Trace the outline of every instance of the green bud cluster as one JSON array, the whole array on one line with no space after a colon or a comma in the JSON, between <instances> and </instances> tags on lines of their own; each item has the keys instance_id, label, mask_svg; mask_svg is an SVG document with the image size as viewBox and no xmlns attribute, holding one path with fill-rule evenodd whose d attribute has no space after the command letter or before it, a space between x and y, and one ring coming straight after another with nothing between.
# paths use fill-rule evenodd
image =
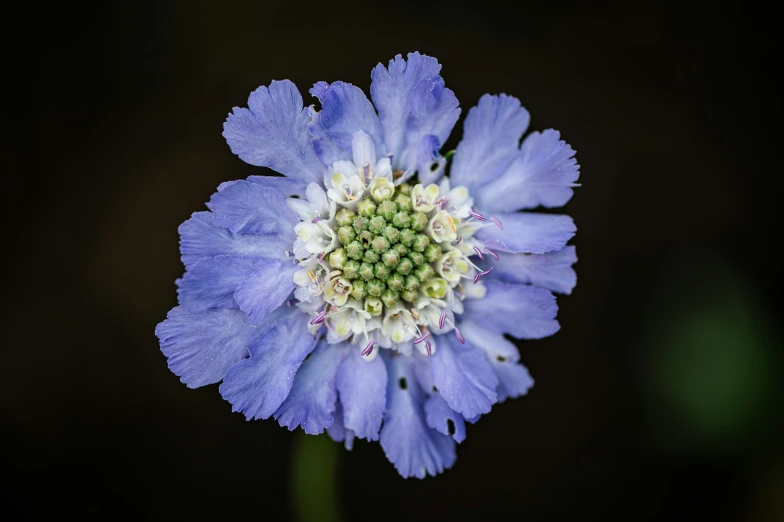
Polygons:
<instances>
[{"instance_id":1,"label":"green bud cluster","mask_svg":"<svg viewBox=\"0 0 784 522\"><path fill-rule=\"evenodd\" d=\"M363 308L373 316L381 315L384 306L395 307L402 301L413 303L420 293L433 297L442 297L447 287L446 281L439 279L431 265L443 255L440 246L431 243L430 238L423 233L428 221L426 214L412 210L411 187L405 183L396 188L391 198L375 201L369 196L359 201L355 211L344 208L337 211L335 233L341 245L326 257L332 269L343 271L342 277L351 283L350 297L363 301Z\"/></svg>"}]
</instances>

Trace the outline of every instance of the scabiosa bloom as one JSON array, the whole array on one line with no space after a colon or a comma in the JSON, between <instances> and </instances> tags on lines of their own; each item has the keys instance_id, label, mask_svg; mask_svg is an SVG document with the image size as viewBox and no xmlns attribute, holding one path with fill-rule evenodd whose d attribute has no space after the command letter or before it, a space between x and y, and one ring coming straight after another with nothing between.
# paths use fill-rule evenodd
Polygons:
<instances>
[{"instance_id":1,"label":"scabiosa bloom","mask_svg":"<svg viewBox=\"0 0 784 522\"><path fill-rule=\"evenodd\" d=\"M274 417L283 426L316 435L324 431L350 449L355 437L377 441L403 477L436 475L456 462L455 443L465 439L465 424L489 412L493 404L525 394L534 383L506 334L519 339L539 339L559 330L554 292L570 293L575 284L575 248L565 245L576 231L572 219L563 215L517 212L522 209L563 206L570 198L580 171L572 150L554 130L531 133L521 141L529 123L529 114L514 97L485 95L466 117L463 136L445 174L447 159L438 152L461 114L455 94L444 86L437 60L414 52L372 70L371 102L359 88L343 82L318 82L310 91L322 108L304 107L301 95L290 81L276 81L251 93L247 108L235 108L224 124L224 136L233 152L250 164L274 169L284 177L257 176L222 184L207 205L210 212L197 212L179 228L185 275L177 281L179 304L155 330L171 370L192 388L221 381L220 394L249 419Z\"/></svg>"}]
</instances>

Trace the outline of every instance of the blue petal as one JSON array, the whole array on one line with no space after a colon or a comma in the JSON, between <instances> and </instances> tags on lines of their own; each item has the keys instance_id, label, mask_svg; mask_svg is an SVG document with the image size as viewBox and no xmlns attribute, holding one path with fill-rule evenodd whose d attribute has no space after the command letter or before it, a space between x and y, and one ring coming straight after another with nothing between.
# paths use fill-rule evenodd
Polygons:
<instances>
[{"instance_id":1,"label":"blue petal","mask_svg":"<svg viewBox=\"0 0 784 522\"><path fill-rule=\"evenodd\" d=\"M533 385L533 380L525 367L518 363L520 358L517 347L501 334L487 329L471 321L463 321L460 325L461 331L466 341L484 352L493 369L499 381L497 391L499 403L510 397L515 398L526 394Z\"/></svg>"},{"instance_id":2,"label":"blue petal","mask_svg":"<svg viewBox=\"0 0 784 522\"><path fill-rule=\"evenodd\" d=\"M459 104L453 92L443 87L443 80L439 77L434 80L423 80L413 89L410 100L411 110L406 126L406 149L400 152L401 161L398 165L404 170L414 169L418 170L420 182L424 184L435 182L443 174L443 169L433 169L433 165L438 165L438 152L448 137L460 113Z\"/></svg>"},{"instance_id":3,"label":"blue petal","mask_svg":"<svg viewBox=\"0 0 784 522\"><path fill-rule=\"evenodd\" d=\"M574 246L567 246L562 249L542 254L512 254L499 252L499 260L488 263L494 269L488 277L511 283L530 284L556 292L570 294L576 284L576 274L572 266L577 261L576 250Z\"/></svg>"},{"instance_id":4,"label":"blue petal","mask_svg":"<svg viewBox=\"0 0 784 522\"><path fill-rule=\"evenodd\" d=\"M503 402L508 398L516 398L527 394L530 388L534 386L534 381L530 375L526 367L518 363L506 362L492 362L493 368L499 379L498 394L499 402Z\"/></svg>"},{"instance_id":5,"label":"blue petal","mask_svg":"<svg viewBox=\"0 0 784 522\"><path fill-rule=\"evenodd\" d=\"M269 235L243 234L235 234L227 229L215 226L212 212L197 212L179 227L180 241L180 249L182 256L182 261L187 269L203 258L207 258L219 255L235 255L258 256L273 259L284 259L286 251L292 248L292 241L284 235L273 234Z\"/></svg>"},{"instance_id":6,"label":"blue petal","mask_svg":"<svg viewBox=\"0 0 784 522\"><path fill-rule=\"evenodd\" d=\"M245 279L235 291L234 298L240 309L247 313L251 321L256 324L265 319L270 313L284 302L296 286L293 280L294 273L301 268L292 262L284 262L274 261L255 268Z\"/></svg>"},{"instance_id":7,"label":"blue petal","mask_svg":"<svg viewBox=\"0 0 784 522\"><path fill-rule=\"evenodd\" d=\"M465 424L463 416L451 409L444 399L440 394L434 393L427 401L424 408L426 415L427 425L445 435L451 436L458 443L462 442L466 438Z\"/></svg>"},{"instance_id":8,"label":"blue petal","mask_svg":"<svg viewBox=\"0 0 784 522\"><path fill-rule=\"evenodd\" d=\"M259 257L226 255L209 258L204 258L192 265L185 274L183 278L177 281L178 289L179 303L190 312L200 312L214 307L237 308L234 296L235 292L248 275L260 266L271 262L271 260Z\"/></svg>"},{"instance_id":9,"label":"blue petal","mask_svg":"<svg viewBox=\"0 0 784 522\"><path fill-rule=\"evenodd\" d=\"M353 447L353 443L355 436L353 431L346 429L344 425L342 407L339 400L336 404L335 412L333 413L334 421L331 425L327 427L327 434L336 442L344 442L344 447L350 451Z\"/></svg>"},{"instance_id":10,"label":"blue petal","mask_svg":"<svg viewBox=\"0 0 784 522\"><path fill-rule=\"evenodd\" d=\"M560 327L555 318L557 314L557 307L554 296L547 290L528 285L510 284L492 280L484 282L487 292L483 299L469 299L464 302L464 318L499 333L508 333L518 338L531 339L542 338L556 333Z\"/></svg>"},{"instance_id":11,"label":"blue petal","mask_svg":"<svg viewBox=\"0 0 784 522\"><path fill-rule=\"evenodd\" d=\"M244 413L247 419L268 418L279 408L289 394L296 373L305 357L312 351L315 344L315 338L308 330L308 316L297 308L284 306L278 308L258 327L265 332L249 347L250 357L234 365L229 371L220 387L220 392L224 399L232 403L232 411Z\"/></svg>"},{"instance_id":12,"label":"blue petal","mask_svg":"<svg viewBox=\"0 0 784 522\"><path fill-rule=\"evenodd\" d=\"M296 238L292 227L299 222L299 218L288 206L282 195L276 191L248 181L241 180L223 184L211 198L207 205L214 213L214 224L235 233L264 234L279 234L290 240L292 244Z\"/></svg>"},{"instance_id":13,"label":"blue petal","mask_svg":"<svg viewBox=\"0 0 784 522\"><path fill-rule=\"evenodd\" d=\"M329 84L320 81L309 91L321 101L322 109L310 125L310 130L316 149L324 163L328 164L339 159L351 159L352 138L357 131L364 131L372 138L376 148L377 157L381 157L384 152L381 127L378 117L372 104L359 87L343 82L336 82ZM346 154L336 152L335 146L336 146Z\"/></svg>"},{"instance_id":14,"label":"blue petal","mask_svg":"<svg viewBox=\"0 0 784 522\"><path fill-rule=\"evenodd\" d=\"M387 408L380 436L380 443L388 459L392 462L399 473L406 478L413 476L421 479L428 475L435 475L452 466L456 460L455 443L451 438L428 427L425 421L423 407L424 396L416 381L409 356L387 357L386 363L389 375L387 395Z\"/></svg>"},{"instance_id":15,"label":"blue petal","mask_svg":"<svg viewBox=\"0 0 784 522\"><path fill-rule=\"evenodd\" d=\"M450 170L450 176L453 186L462 185L472 189L501 175L511 164L518 155L519 141L528 126L530 119L529 113L520 104L516 98L502 94L497 96L485 95L480 98L478 105L469 110L465 121L463 138L457 147Z\"/></svg>"},{"instance_id":16,"label":"blue petal","mask_svg":"<svg viewBox=\"0 0 784 522\"><path fill-rule=\"evenodd\" d=\"M279 193L285 198L293 196L301 196L305 194L308 183L297 179L283 177L269 176L249 176L247 180L260 186L274 190Z\"/></svg>"},{"instance_id":17,"label":"blue petal","mask_svg":"<svg viewBox=\"0 0 784 522\"><path fill-rule=\"evenodd\" d=\"M470 345L461 344L455 336L450 335L436 336L437 350L431 358L431 369L434 383L439 393L447 403L449 407L467 417L471 417L489 412L497 397L495 391L498 381L483 353Z\"/></svg>"},{"instance_id":18,"label":"blue petal","mask_svg":"<svg viewBox=\"0 0 784 522\"><path fill-rule=\"evenodd\" d=\"M218 382L223 379L229 369L248 355L247 347L255 338L257 332L244 313L235 309L218 308L199 313L189 313L182 307L175 307L168 314L166 320L157 325L155 332L160 341L161 350L167 358L169 367L190 389Z\"/></svg>"},{"instance_id":19,"label":"blue petal","mask_svg":"<svg viewBox=\"0 0 784 522\"><path fill-rule=\"evenodd\" d=\"M251 93L248 102L248 109L235 107L225 123L223 135L233 152L246 162L258 166L268 167L286 176L308 182L321 180L324 170L313 149L307 127L309 120L308 112L304 110L302 98L295 85L288 80L272 82L268 88L263 86Z\"/></svg>"},{"instance_id":20,"label":"blue petal","mask_svg":"<svg viewBox=\"0 0 784 522\"><path fill-rule=\"evenodd\" d=\"M387 372L383 359L379 357L370 362L364 361L359 349L350 349L338 372L337 385L343 410L344 426L355 433L357 437L377 441L386 403Z\"/></svg>"},{"instance_id":21,"label":"blue petal","mask_svg":"<svg viewBox=\"0 0 784 522\"><path fill-rule=\"evenodd\" d=\"M472 194L478 207L491 212L508 212L526 208L531 208L541 205L548 208L563 206L572 196L573 192L572 188L579 177L579 165L574 157L575 151L561 139L558 132L551 129L541 133L534 132L527 136L516 159L504 173L488 183L476 186Z\"/></svg>"},{"instance_id":22,"label":"blue petal","mask_svg":"<svg viewBox=\"0 0 784 522\"><path fill-rule=\"evenodd\" d=\"M300 425L307 434L317 435L333 424L334 419L332 414L335 410L337 397L336 386L336 376L338 368L347 351L341 347L323 344L320 351L314 352L301 366L297 372L292 388L286 399L274 414L280 425L286 427L292 431Z\"/></svg>"},{"instance_id":23,"label":"blue petal","mask_svg":"<svg viewBox=\"0 0 784 522\"><path fill-rule=\"evenodd\" d=\"M441 80L439 74L441 66L436 59L416 52L408 54L406 62L400 54L389 62L388 69L379 63L374 69L371 74L372 81L370 89L372 99L378 112L382 127L387 151L397 157L401 157L407 144L406 129L406 124L411 111L411 100L414 89L423 81L432 82ZM409 143L409 147L416 147L418 143Z\"/></svg>"},{"instance_id":24,"label":"blue petal","mask_svg":"<svg viewBox=\"0 0 784 522\"><path fill-rule=\"evenodd\" d=\"M519 213L497 214L494 216L503 223L503 229L493 225L488 225L478 231L475 236L479 239L489 248L507 252L540 254L563 248L576 232L576 227L571 217L564 215L541 214L526 212Z\"/></svg>"}]
</instances>

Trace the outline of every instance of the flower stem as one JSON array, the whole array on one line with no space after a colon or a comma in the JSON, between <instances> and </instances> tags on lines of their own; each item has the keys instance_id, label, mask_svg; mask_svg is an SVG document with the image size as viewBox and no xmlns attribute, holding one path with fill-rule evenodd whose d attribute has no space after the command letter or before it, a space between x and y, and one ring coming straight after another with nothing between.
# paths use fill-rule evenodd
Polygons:
<instances>
[{"instance_id":1,"label":"flower stem","mask_svg":"<svg viewBox=\"0 0 784 522\"><path fill-rule=\"evenodd\" d=\"M309 436L297 430L292 451L290 466L290 497L293 519L298 522L340 522L342 518L337 495L337 480L336 473L340 446L332 442L327 435Z\"/></svg>"}]
</instances>

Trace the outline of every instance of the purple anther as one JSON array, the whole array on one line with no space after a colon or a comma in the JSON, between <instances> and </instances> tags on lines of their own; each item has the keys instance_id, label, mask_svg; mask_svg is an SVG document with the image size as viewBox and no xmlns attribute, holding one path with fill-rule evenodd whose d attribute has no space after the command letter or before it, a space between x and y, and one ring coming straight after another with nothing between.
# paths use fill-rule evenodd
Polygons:
<instances>
[{"instance_id":1,"label":"purple anther","mask_svg":"<svg viewBox=\"0 0 784 522\"><path fill-rule=\"evenodd\" d=\"M495 260L498 261L500 259L497 253L496 253L489 249L485 247L484 250L484 252L489 254L494 257Z\"/></svg>"},{"instance_id":2,"label":"purple anther","mask_svg":"<svg viewBox=\"0 0 784 522\"><path fill-rule=\"evenodd\" d=\"M476 274L473 281L475 285L480 279L480 278L492 272L493 268L494 267L490 267L488 270L480 272Z\"/></svg>"},{"instance_id":3,"label":"purple anther","mask_svg":"<svg viewBox=\"0 0 784 522\"><path fill-rule=\"evenodd\" d=\"M446 309L443 309L440 315L439 322L439 329L443 329L445 324L447 313Z\"/></svg>"},{"instance_id":4,"label":"purple anther","mask_svg":"<svg viewBox=\"0 0 784 522\"><path fill-rule=\"evenodd\" d=\"M318 257L320 261L323 261L325 254L325 252L321 252Z\"/></svg>"},{"instance_id":5,"label":"purple anther","mask_svg":"<svg viewBox=\"0 0 784 522\"><path fill-rule=\"evenodd\" d=\"M474 246L473 249L479 257L481 261L483 259L483 255L481 250L478 247Z\"/></svg>"},{"instance_id":6,"label":"purple anther","mask_svg":"<svg viewBox=\"0 0 784 522\"><path fill-rule=\"evenodd\" d=\"M495 217L494 217L489 218L502 230L504 229L502 222Z\"/></svg>"},{"instance_id":7,"label":"purple anther","mask_svg":"<svg viewBox=\"0 0 784 522\"><path fill-rule=\"evenodd\" d=\"M323 309L311 319L309 323L310 325L314 325L322 323L325 319L326 313Z\"/></svg>"},{"instance_id":8,"label":"purple anther","mask_svg":"<svg viewBox=\"0 0 784 522\"><path fill-rule=\"evenodd\" d=\"M322 219L320 216L316 216L312 218L311 223L315 223L314 224L318 222Z\"/></svg>"},{"instance_id":9,"label":"purple anther","mask_svg":"<svg viewBox=\"0 0 784 522\"><path fill-rule=\"evenodd\" d=\"M465 344L465 341L462 335L457 327L456 326L454 330L457 338L462 344Z\"/></svg>"},{"instance_id":10,"label":"purple anther","mask_svg":"<svg viewBox=\"0 0 784 522\"><path fill-rule=\"evenodd\" d=\"M362 165L362 169L365 176L370 177L371 173L371 168L369 163L365 163Z\"/></svg>"},{"instance_id":11,"label":"purple anther","mask_svg":"<svg viewBox=\"0 0 784 522\"><path fill-rule=\"evenodd\" d=\"M481 221L486 221L487 219L486 217L472 210L470 212L469 210L469 215Z\"/></svg>"},{"instance_id":12,"label":"purple anther","mask_svg":"<svg viewBox=\"0 0 784 522\"><path fill-rule=\"evenodd\" d=\"M426 331L422 336L413 341L413 344L419 344L426 340L430 335L430 331Z\"/></svg>"},{"instance_id":13,"label":"purple anther","mask_svg":"<svg viewBox=\"0 0 784 522\"><path fill-rule=\"evenodd\" d=\"M362 356L367 356L371 354L374 346L375 340L371 340L365 347L361 353Z\"/></svg>"},{"instance_id":14,"label":"purple anther","mask_svg":"<svg viewBox=\"0 0 784 522\"><path fill-rule=\"evenodd\" d=\"M425 345L428 356L432 356L432 346L430 341L428 340Z\"/></svg>"},{"instance_id":15,"label":"purple anther","mask_svg":"<svg viewBox=\"0 0 784 522\"><path fill-rule=\"evenodd\" d=\"M462 236L459 236L456 241L453 242L453 245L456 246L462 241Z\"/></svg>"}]
</instances>

